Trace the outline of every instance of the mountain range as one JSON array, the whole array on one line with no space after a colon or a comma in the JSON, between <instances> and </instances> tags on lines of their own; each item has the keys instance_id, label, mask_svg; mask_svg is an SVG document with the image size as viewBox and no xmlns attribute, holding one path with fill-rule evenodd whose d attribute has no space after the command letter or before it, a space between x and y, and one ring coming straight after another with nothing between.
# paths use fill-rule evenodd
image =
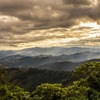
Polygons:
<instances>
[{"instance_id":1,"label":"mountain range","mask_svg":"<svg viewBox=\"0 0 100 100\"><path fill-rule=\"evenodd\" d=\"M7 68L34 68L45 69L59 71L71 71L81 64L88 61L100 61L100 54L99 49L90 49L90 52L88 48L82 49L84 48L74 48L74 51L73 50L73 48L68 48L66 50L66 54L64 53L65 51L62 51L62 53L59 49L59 56L57 53L54 55L49 55L50 52L48 51L49 49L46 51L49 52L47 55L41 55L43 51L43 47L42 50L41 52L41 49L40 47L38 51L38 49L39 48L35 48L33 49L29 49L28 52L26 52L27 50L26 49L24 50L16 51L16 53L12 51L8 51L8 54L7 51L1 51L0 54L0 65L1 65ZM35 50L37 49L37 51L38 52L40 51L40 56L39 54L35 56L34 54L34 56L30 55L29 54L28 56L29 51L34 52L36 52L36 51L33 50L35 49ZM72 51L68 52L67 51L70 49L70 50L72 49ZM52 47L51 49L53 49ZM89 51L86 51L87 50ZM95 50L97 51L94 51ZM1 53L2 52L4 53Z\"/></svg>"},{"instance_id":2,"label":"mountain range","mask_svg":"<svg viewBox=\"0 0 100 100\"><path fill-rule=\"evenodd\" d=\"M100 48L99 47L97 48L90 48L76 47L65 48L63 47L58 47L44 48L37 47L35 48L31 48L19 50L1 50L0 53L0 58L3 58L8 56L17 55L29 56L33 56L48 55L54 56L65 55L69 55L73 54L87 51L92 52L100 52Z\"/></svg>"}]
</instances>

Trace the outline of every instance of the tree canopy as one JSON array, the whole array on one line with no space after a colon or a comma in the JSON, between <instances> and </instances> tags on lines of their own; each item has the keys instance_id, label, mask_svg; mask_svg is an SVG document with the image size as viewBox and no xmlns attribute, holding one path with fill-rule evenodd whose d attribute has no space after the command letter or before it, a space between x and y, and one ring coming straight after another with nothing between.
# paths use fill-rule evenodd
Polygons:
<instances>
[{"instance_id":1,"label":"tree canopy","mask_svg":"<svg viewBox=\"0 0 100 100\"><path fill-rule=\"evenodd\" d=\"M4 79L5 75L4 76L3 70L0 69L0 100L100 100L100 62L88 62L90 63L86 63L78 67L72 72L72 77L73 75L79 78L77 79L79 80L74 81L69 85L65 87L60 83L61 84L53 84L47 83L39 85L33 92L30 92L26 91L22 88L21 87L10 84L10 85L5 83L5 84L2 83Z\"/></svg>"}]
</instances>

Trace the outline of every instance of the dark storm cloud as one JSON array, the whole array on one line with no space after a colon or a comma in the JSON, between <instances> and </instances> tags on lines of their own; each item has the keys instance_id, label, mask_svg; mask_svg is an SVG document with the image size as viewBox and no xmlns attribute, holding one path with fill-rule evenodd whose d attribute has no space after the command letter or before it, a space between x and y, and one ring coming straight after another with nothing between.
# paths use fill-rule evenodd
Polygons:
<instances>
[{"instance_id":1,"label":"dark storm cloud","mask_svg":"<svg viewBox=\"0 0 100 100\"><path fill-rule=\"evenodd\" d=\"M89 0L62 0L65 1L63 2L67 4L78 5L76 6L83 5L90 5L91 3L91 1Z\"/></svg>"},{"instance_id":2,"label":"dark storm cloud","mask_svg":"<svg viewBox=\"0 0 100 100\"><path fill-rule=\"evenodd\" d=\"M92 0L42 0L42 3L41 0L0 0L0 15L3 16L14 17L18 19L19 19L19 21L14 23L9 23L9 25L6 23L1 22L1 23L0 27L0 31L3 32L5 31L17 34L23 34L33 30L42 29L52 28L61 27L65 27L67 28L71 26L75 25L79 23L78 19L85 17L83 18L88 17L94 20L98 20L100 19L99 15L100 15L99 7L100 8L98 4L96 7L92 6L90 6ZM1 26L3 24L5 25Z\"/></svg>"},{"instance_id":3,"label":"dark storm cloud","mask_svg":"<svg viewBox=\"0 0 100 100\"><path fill-rule=\"evenodd\" d=\"M13 11L22 10L25 9L23 10L28 9L32 6L33 3L33 0L0 0L0 10L2 11L6 11L4 12L9 11Z\"/></svg>"}]
</instances>

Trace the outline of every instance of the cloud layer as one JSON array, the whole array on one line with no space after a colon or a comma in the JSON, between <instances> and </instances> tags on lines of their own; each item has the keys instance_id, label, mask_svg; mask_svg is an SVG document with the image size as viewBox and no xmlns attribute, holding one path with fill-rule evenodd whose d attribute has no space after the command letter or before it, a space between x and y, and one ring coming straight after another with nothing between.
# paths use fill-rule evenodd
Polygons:
<instances>
[{"instance_id":1,"label":"cloud layer","mask_svg":"<svg viewBox=\"0 0 100 100\"><path fill-rule=\"evenodd\" d=\"M69 39L67 38L72 38L68 41L72 41L70 43L74 44L75 45L73 42L75 38L75 40L80 37L84 38L83 37L82 35L86 32L86 28L83 28L83 32L82 30L78 28L76 32L76 29L75 28L73 32L72 29L72 27L80 25L80 22L96 22L99 26L100 20L100 1L98 0L41 0L0 0L0 45L4 45L6 46L8 45L14 47L22 47L22 45L27 45L27 43L31 45L35 45L39 43L40 41L44 41L44 43L48 45L48 40L49 40L51 47L54 43L58 46L62 44L68 44L61 38ZM96 38L92 37L93 38L94 44L99 44L97 41L99 41L99 39L95 37ZM51 30L49 29L55 29L51 32L48 32ZM57 41L57 40L61 39L62 42ZM92 30L88 28L88 32ZM83 40L80 40L80 44L82 41L84 42ZM56 42L52 42L51 44L51 41L55 41ZM76 42L76 46L77 44L79 42ZM91 40L90 38L90 41L92 44ZM89 34L90 32L86 33ZM84 43L84 44L85 45L87 43ZM77 31L82 31L80 32L79 32ZM89 41L88 38L87 41ZM96 41L96 43L94 43L94 42ZM70 31L67 30L69 29Z\"/></svg>"}]
</instances>

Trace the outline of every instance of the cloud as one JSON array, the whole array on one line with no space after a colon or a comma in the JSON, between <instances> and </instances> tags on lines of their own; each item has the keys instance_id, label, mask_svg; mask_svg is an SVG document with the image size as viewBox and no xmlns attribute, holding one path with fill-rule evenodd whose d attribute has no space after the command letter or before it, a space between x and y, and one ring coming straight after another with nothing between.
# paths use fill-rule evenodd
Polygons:
<instances>
[{"instance_id":1,"label":"cloud","mask_svg":"<svg viewBox=\"0 0 100 100\"><path fill-rule=\"evenodd\" d=\"M99 39L100 41L99 37L100 39L100 34L96 32L97 30L89 28L90 27L79 27L77 26L69 29L65 28L58 28L48 29L44 30L46 29L39 31L41 30L35 30L27 34L18 35L16 34L10 34L10 33L6 35L0 34L0 39L1 37L0 41L1 48L3 44L3 46L6 46L10 48L20 49L34 47L44 47L61 46L99 46L100 44ZM99 33L99 30L98 31Z\"/></svg>"},{"instance_id":2,"label":"cloud","mask_svg":"<svg viewBox=\"0 0 100 100\"><path fill-rule=\"evenodd\" d=\"M91 1L89 0L62 0L65 2L63 3L70 4L79 6L82 5L90 5L91 3Z\"/></svg>"},{"instance_id":3,"label":"cloud","mask_svg":"<svg viewBox=\"0 0 100 100\"><path fill-rule=\"evenodd\" d=\"M64 27L62 26L68 27L72 24L70 23L75 23L71 21L74 19L70 19L68 15L70 15L70 7L68 10L65 6L66 9L63 11L64 10L59 10L63 8L63 2L60 0L52 0L54 1L43 0L42 2L39 0L21 0L23 1L17 0L6 0L4 1L0 1L0 12L2 15L6 15L11 16L18 18L22 21L24 22L27 21L30 23L34 23L33 28L34 29L45 28L60 27ZM66 25L64 22L64 21L66 21ZM68 12L68 13L66 12L67 10ZM72 9L74 10L73 7ZM68 21L70 20L71 22ZM55 23L55 27L54 25ZM63 21L63 24L62 22Z\"/></svg>"},{"instance_id":4,"label":"cloud","mask_svg":"<svg viewBox=\"0 0 100 100\"><path fill-rule=\"evenodd\" d=\"M97 38L91 38L85 39L81 39L78 41L73 41L68 44L68 45L72 45L73 47L73 45L78 46L89 46L90 47L95 46L93 47L98 46L100 46L100 37L95 37Z\"/></svg>"},{"instance_id":5,"label":"cloud","mask_svg":"<svg viewBox=\"0 0 100 100\"><path fill-rule=\"evenodd\" d=\"M89 31L91 31L92 30L87 28L78 27L79 29L71 29L75 26L78 26L82 21L85 22L91 21L96 22L99 24L100 22L100 1L98 0L97 0L98 2L95 1L95 4L93 1L95 0L41 0L0 0L0 42L3 43L7 44L8 43L13 46L23 43L36 42L36 43L39 41L45 41L49 39L51 39L51 40L55 38L61 39L65 37L66 38L78 38L86 32ZM51 31L53 32L50 32L50 29L55 29ZM41 32L44 31L45 29L45 32ZM62 34L60 33L65 32ZM67 31L70 30L72 31ZM82 30L81 32L79 31Z\"/></svg>"},{"instance_id":6,"label":"cloud","mask_svg":"<svg viewBox=\"0 0 100 100\"><path fill-rule=\"evenodd\" d=\"M17 32L16 30L20 28L17 26L21 25L20 26L21 31L20 32L25 33L25 32L37 29L43 29L59 27L70 27L76 24L78 24L77 19L84 17L88 17L93 19L98 18L99 11L99 9L97 13L97 9L99 8L96 8L89 6L91 4L91 0L52 0L54 1L43 0L41 3L41 0L12 0L3 0L5 1L0 1L0 14L3 15L4 15L17 18L20 20L19 24L17 23L13 26L15 26L15 33ZM86 7L82 7L79 5L86 5ZM76 6L70 6L70 4L74 5L78 5ZM12 29L12 24L11 27ZM11 30L10 27L9 29ZM96 13L95 11L96 9ZM18 32L19 33L19 29Z\"/></svg>"},{"instance_id":7,"label":"cloud","mask_svg":"<svg viewBox=\"0 0 100 100\"><path fill-rule=\"evenodd\" d=\"M21 0L23 1L17 0L3 0L5 1L0 0L0 10L5 12L8 11L14 11L23 10L31 8L31 7L33 4L33 0Z\"/></svg>"}]
</instances>

